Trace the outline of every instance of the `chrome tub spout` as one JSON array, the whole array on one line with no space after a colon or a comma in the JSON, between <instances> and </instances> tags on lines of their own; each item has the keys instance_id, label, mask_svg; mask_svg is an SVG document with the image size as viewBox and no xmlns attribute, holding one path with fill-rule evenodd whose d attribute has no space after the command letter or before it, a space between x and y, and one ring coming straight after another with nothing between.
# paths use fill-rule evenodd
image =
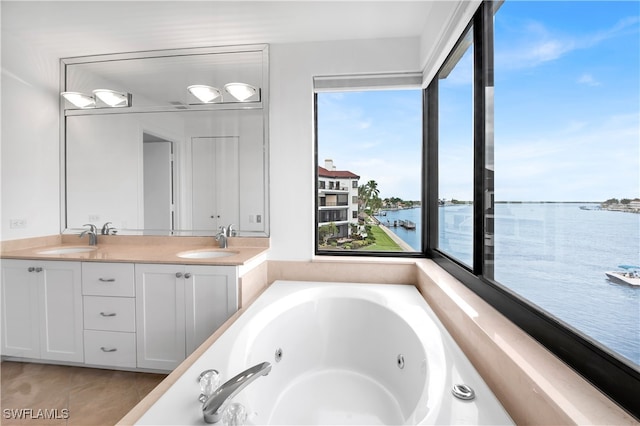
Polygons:
<instances>
[{"instance_id":1,"label":"chrome tub spout","mask_svg":"<svg viewBox=\"0 0 640 426\"><path fill-rule=\"evenodd\" d=\"M206 423L215 423L221 420L225 408L229 400L248 385L259 377L268 375L271 370L271 364L267 362L263 362L252 367L240 373L223 384L209 396L209 398L204 402L202 407L204 419Z\"/></svg>"}]
</instances>

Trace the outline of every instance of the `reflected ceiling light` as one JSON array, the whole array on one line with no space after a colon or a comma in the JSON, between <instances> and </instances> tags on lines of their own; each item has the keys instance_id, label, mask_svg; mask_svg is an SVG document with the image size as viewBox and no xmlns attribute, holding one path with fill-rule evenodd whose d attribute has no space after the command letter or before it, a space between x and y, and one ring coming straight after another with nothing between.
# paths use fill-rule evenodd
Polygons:
<instances>
[{"instance_id":1,"label":"reflected ceiling light","mask_svg":"<svg viewBox=\"0 0 640 426\"><path fill-rule=\"evenodd\" d=\"M217 88L211 86L205 85L192 85L187 88L188 91L202 102L207 103L221 102L223 100L221 91Z\"/></svg>"},{"instance_id":2,"label":"reflected ceiling light","mask_svg":"<svg viewBox=\"0 0 640 426\"><path fill-rule=\"evenodd\" d=\"M257 89L249 84L243 83L229 83L224 86L225 91L226 91L239 101L241 102L245 101L249 98L257 93Z\"/></svg>"},{"instance_id":3,"label":"reflected ceiling light","mask_svg":"<svg viewBox=\"0 0 640 426\"><path fill-rule=\"evenodd\" d=\"M63 97L69 102L75 106L79 108L95 108L96 105L94 97L78 92L62 92L61 95Z\"/></svg>"},{"instance_id":4,"label":"reflected ceiling light","mask_svg":"<svg viewBox=\"0 0 640 426\"><path fill-rule=\"evenodd\" d=\"M107 89L97 89L93 90L93 94L101 101L107 105L111 107L127 107L131 105L131 94L119 92Z\"/></svg>"}]
</instances>

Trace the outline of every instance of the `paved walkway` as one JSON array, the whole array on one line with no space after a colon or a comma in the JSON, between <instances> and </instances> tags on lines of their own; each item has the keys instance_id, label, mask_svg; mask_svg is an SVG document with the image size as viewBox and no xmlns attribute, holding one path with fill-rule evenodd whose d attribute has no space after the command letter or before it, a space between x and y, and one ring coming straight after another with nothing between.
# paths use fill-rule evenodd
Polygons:
<instances>
[{"instance_id":1,"label":"paved walkway","mask_svg":"<svg viewBox=\"0 0 640 426\"><path fill-rule=\"evenodd\" d=\"M416 250L399 237L393 232L388 228L386 226L379 222L379 228L381 229L396 243L406 252L415 252Z\"/></svg>"}]
</instances>

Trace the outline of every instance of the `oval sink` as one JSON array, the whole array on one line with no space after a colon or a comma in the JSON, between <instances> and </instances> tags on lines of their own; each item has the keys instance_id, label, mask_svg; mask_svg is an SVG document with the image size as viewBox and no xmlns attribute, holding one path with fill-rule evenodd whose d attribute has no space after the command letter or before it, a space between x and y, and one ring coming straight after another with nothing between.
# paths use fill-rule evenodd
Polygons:
<instances>
[{"instance_id":1,"label":"oval sink","mask_svg":"<svg viewBox=\"0 0 640 426\"><path fill-rule=\"evenodd\" d=\"M85 246L81 247L60 247L39 251L38 254L66 254L83 253L90 252L96 250L96 247L88 247Z\"/></svg>"},{"instance_id":2,"label":"oval sink","mask_svg":"<svg viewBox=\"0 0 640 426\"><path fill-rule=\"evenodd\" d=\"M231 256L237 254L237 252L217 250L201 250L197 251L190 251L178 253L177 256L182 258L191 259L207 259L223 257Z\"/></svg>"}]
</instances>

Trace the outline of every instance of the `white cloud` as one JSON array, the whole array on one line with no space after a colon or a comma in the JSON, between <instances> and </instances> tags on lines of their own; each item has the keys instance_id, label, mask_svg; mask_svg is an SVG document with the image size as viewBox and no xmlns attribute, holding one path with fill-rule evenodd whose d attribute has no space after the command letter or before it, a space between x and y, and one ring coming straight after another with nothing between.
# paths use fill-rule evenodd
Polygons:
<instances>
[{"instance_id":1,"label":"white cloud","mask_svg":"<svg viewBox=\"0 0 640 426\"><path fill-rule=\"evenodd\" d=\"M602 85L601 84L601 83L594 78L591 74L585 73L580 76L577 81L579 84L583 84L589 86L593 86L593 87Z\"/></svg>"},{"instance_id":2,"label":"white cloud","mask_svg":"<svg viewBox=\"0 0 640 426\"><path fill-rule=\"evenodd\" d=\"M358 121L356 125L358 129L365 130L363 129L368 129L372 124L372 119L370 118L366 118L368 119Z\"/></svg>"},{"instance_id":3,"label":"white cloud","mask_svg":"<svg viewBox=\"0 0 640 426\"><path fill-rule=\"evenodd\" d=\"M636 17L628 17L620 20L612 27L588 34L573 36L558 33L549 29L539 22L532 21L522 26L521 32L511 34L508 42L510 46L508 50L497 48L495 57L496 68L503 69L523 69L536 67L547 62L556 60L575 50L590 48L606 40L632 32L638 33L640 18Z\"/></svg>"}]
</instances>

